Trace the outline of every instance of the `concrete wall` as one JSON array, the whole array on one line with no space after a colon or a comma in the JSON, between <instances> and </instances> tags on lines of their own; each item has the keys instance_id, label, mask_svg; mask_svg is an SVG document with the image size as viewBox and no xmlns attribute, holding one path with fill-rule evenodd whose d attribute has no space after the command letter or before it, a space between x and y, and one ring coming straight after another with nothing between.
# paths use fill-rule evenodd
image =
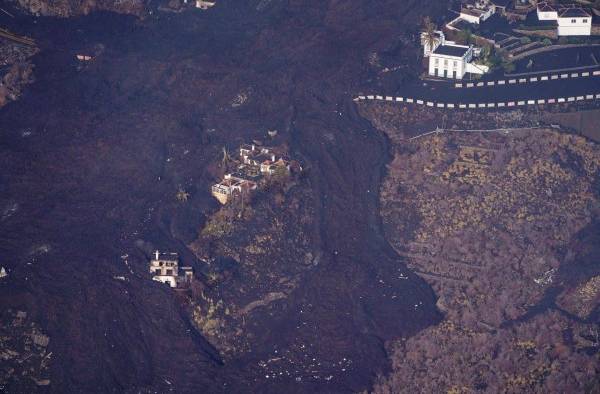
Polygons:
<instances>
[{"instance_id":1,"label":"concrete wall","mask_svg":"<svg viewBox=\"0 0 600 394\"><path fill-rule=\"evenodd\" d=\"M467 63L466 66L466 72L473 74L483 75L489 71L489 67L485 65L479 65L472 63Z\"/></svg>"},{"instance_id":2,"label":"concrete wall","mask_svg":"<svg viewBox=\"0 0 600 394\"><path fill-rule=\"evenodd\" d=\"M546 123L554 124L558 124L564 127L574 129L582 135L595 141L600 143L600 110L597 109L589 110L563 113L545 113L542 118Z\"/></svg>"},{"instance_id":3,"label":"concrete wall","mask_svg":"<svg viewBox=\"0 0 600 394\"><path fill-rule=\"evenodd\" d=\"M155 281L162 282L160 283L165 283L169 284L170 287L175 288L177 285L175 277L169 276L154 276L153 279Z\"/></svg>"},{"instance_id":4,"label":"concrete wall","mask_svg":"<svg viewBox=\"0 0 600 394\"><path fill-rule=\"evenodd\" d=\"M479 17L465 13L461 12L460 17L463 20L470 23L479 24Z\"/></svg>"},{"instance_id":5,"label":"concrete wall","mask_svg":"<svg viewBox=\"0 0 600 394\"><path fill-rule=\"evenodd\" d=\"M488 102L456 103L449 103L430 101L412 97L400 97L377 95L360 95L353 100L357 102L365 100L370 101L374 100L377 101L391 102L412 104L430 107L453 109L487 109L506 108L545 105L568 104L575 103L600 101L600 93L589 94L578 96L567 96L544 99L535 99L535 98L519 100L496 102L492 101Z\"/></svg>"}]
</instances>

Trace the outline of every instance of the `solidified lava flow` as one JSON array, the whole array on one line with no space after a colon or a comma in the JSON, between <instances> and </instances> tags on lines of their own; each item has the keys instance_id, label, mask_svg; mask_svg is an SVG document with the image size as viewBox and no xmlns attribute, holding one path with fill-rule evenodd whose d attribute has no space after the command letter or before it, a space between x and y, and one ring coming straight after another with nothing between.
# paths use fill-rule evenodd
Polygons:
<instances>
[{"instance_id":1,"label":"solidified lava flow","mask_svg":"<svg viewBox=\"0 0 600 394\"><path fill-rule=\"evenodd\" d=\"M209 12L155 13L142 20L103 12L67 19L17 17L9 22L15 31L35 38L41 49L33 59L36 79L19 100L0 109L0 263L10 274L0 285L2 325L35 323L50 341L37 340L49 355L42 377L6 380L8 392L48 391L53 392L348 392L369 388L377 374L387 371L386 341L406 337L440 320L431 288L404 268L404 263L383 238L378 211L378 190L388 156L388 141L357 113L350 98L368 76L368 54L393 46L398 61L410 63L415 54L394 37L414 31L423 13L440 13L439 2L406 0L371 3L327 1L222 1ZM188 248L209 216L219 208L209 192L214 178L209 170L223 147L262 138L271 127L279 130L278 141L303 161L311 196L310 249L320 258L270 310L260 312L243 334L253 346L226 359L192 322L187 306L173 291L150 280L146 249L153 247L177 251L185 262L202 271L202 264ZM177 203L173 195L184 186L191 196L185 205ZM74 59L77 53L94 53L94 61L81 65ZM243 285L254 278L238 277L221 285ZM277 370L264 367L282 359L285 354L286 365ZM244 105L231 105L239 97L245 97Z\"/></svg>"}]
</instances>

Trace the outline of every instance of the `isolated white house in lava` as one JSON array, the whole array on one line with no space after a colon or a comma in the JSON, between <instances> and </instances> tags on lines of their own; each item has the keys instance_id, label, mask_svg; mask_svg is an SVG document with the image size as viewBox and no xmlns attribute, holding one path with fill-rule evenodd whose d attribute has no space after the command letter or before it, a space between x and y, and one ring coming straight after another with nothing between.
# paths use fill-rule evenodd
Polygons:
<instances>
[{"instance_id":1,"label":"isolated white house in lava","mask_svg":"<svg viewBox=\"0 0 600 394\"><path fill-rule=\"evenodd\" d=\"M422 33L421 40L424 50L424 56L429 58L428 71L428 75L445 78L462 79L466 73L475 74L483 74L490 70L487 66L473 64L474 50L473 46L459 45L452 41L446 41L443 31L435 31L436 38L432 46L426 37L426 33Z\"/></svg>"},{"instance_id":2,"label":"isolated white house in lava","mask_svg":"<svg viewBox=\"0 0 600 394\"><path fill-rule=\"evenodd\" d=\"M557 30L558 36L590 36L592 28L592 15L579 5L556 5L545 2L540 2L537 6L537 16L540 21L557 21Z\"/></svg>"},{"instance_id":3,"label":"isolated white house in lava","mask_svg":"<svg viewBox=\"0 0 600 394\"><path fill-rule=\"evenodd\" d=\"M154 252L154 257L150 262L150 273L153 274L153 280L169 284L170 287L175 288L182 284L191 282L193 275L193 271L192 267L179 267L179 261L177 253L160 253L158 250Z\"/></svg>"}]
</instances>

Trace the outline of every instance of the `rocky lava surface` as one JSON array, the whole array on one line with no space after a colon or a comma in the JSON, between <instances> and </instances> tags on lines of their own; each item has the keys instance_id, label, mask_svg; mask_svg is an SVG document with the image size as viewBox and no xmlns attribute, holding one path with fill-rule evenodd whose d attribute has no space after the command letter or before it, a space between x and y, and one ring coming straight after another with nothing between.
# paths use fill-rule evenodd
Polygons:
<instances>
[{"instance_id":1,"label":"rocky lava surface","mask_svg":"<svg viewBox=\"0 0 600 394\"><path fill-rule=\"evenodd\" d=\"M368 388L377 374L389 368L385 341L409 336L440 319L432 290L424 281L404 268L403 259L385 242L378 213L378 188L388 156L386 139L357 114L351 98L360 81L387 76L384 62L414 63L416 51L412 38L422 14L441 12L445 5L432 1L385 1L374 4L356 1L222 1L208 12L156 13L144 19L101 13L68 19L1 16L3 24L16 33L33 37L41 49L33 58L36 80L19 99L0 111L0 262L9 272L0 282L0 308L5 331L34 335L13 326L15 313L26 312L26 322L49 338L34 356L44 364L31 374L5 374L0 383L7 392L160 392L311 391L344 392ZM254 215L237 220L227 233L204 231L220 208L209 192L222 148L265 137L266 129L279 129L279 138L306 167L305 178L281 197L265 195L253 203ZM191 300L150 279L147 254L154 248L179 252L183 264L195 266L199 279ZM92 61L80 65L73 56L84 51L95 55ZM223 263L217 271L202 260L206 257ZM11 362L18 363L23 349L14 347ZM182 189L190 195L185 202L175 198Z\"/></svg>"}]
</instances>

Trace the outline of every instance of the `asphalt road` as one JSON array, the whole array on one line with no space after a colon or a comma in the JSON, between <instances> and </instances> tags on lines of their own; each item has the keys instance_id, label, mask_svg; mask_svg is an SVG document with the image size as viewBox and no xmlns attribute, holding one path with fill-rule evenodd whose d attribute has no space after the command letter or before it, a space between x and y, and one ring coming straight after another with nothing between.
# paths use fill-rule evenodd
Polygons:
<instances>
[{"instance_id":1,"label":"asphalt road","mask_svg":"<svg viewBox=\"0 0 600 394\"><path fill-rule=\"evenodd\" d=\"M450 84L446 82L426 81L410 86L404 87L390 95L446 103L481 103L539 99L566 98L600 93L600 76L585 77L523 83L517 84L475 87L467 88L455 88L454 83Z\"/></svg>"}]
</instances>

